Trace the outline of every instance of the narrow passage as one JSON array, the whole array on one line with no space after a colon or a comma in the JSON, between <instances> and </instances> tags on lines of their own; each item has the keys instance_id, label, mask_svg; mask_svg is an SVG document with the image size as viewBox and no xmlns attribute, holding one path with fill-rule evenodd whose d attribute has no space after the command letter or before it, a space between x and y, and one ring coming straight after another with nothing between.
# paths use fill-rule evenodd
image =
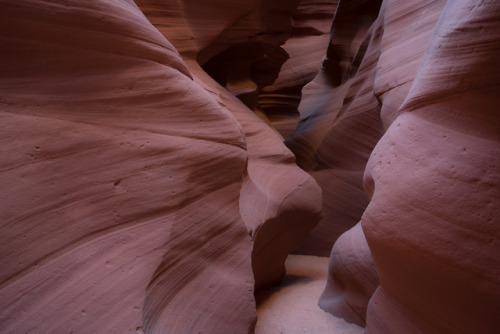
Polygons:
<instances>
[{"instance_id":1,"label":"narrow passage","mask_svg":"<svg viewBox=\"0 0 500 334\"><path fill-rule=\"evenodd\" d=\"M362 334L364 329L354 324L350 324L343 320L323 311L316 305L326 283L329 257L322 257L299 255L289 255L285 264L287 273L283 282L280 286L270 290L264 291L257 296L257 307L258 319L255 334Z\"/></svg>"}]
</instances>

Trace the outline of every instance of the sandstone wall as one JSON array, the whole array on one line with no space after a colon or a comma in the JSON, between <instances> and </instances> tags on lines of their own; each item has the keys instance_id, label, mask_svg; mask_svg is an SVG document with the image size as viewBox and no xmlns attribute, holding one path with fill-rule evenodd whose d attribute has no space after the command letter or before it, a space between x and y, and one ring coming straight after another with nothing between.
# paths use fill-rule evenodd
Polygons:
<instances>
[{"instance_id":1,"label":"sandstone wall","mask_svg":"<svg viewBox=\"0 0 500 334\"><path fill-rule=\"evenodd\" d=\"M365 322L369 333L491 333L495 331L494 320L499 301L498 261L500 250L496 244L499 229L495 226L499 198L499 115L496 107L499 88L499 67L494 60L498 58L499 6L493 1L470 3L455 1L382 1L379 11L375 11L376 1L340 2L333 24L331 40L320 74L304 88L299 125L287 143L297 156L298 164L310 172L323 189L324 217L299 250L311 254L326 254L338 236L361 220L367 243L359 224L340 237L332 250L330 262L330 278L319 304L326 310L362 326ZM362 193L363 187L370 201L365 212L367 200Z\"/></svg>"},{"instance_id":2,"label":"sandstone wall","mask_svg":"<svg viewBox=\"0 0 500 334\"><path fill-rule=\"evenodd\" d=\"M221 17L214 7L205 10L203 20L216 21L225 28L213 33L209 43L205 44L194 32L189 38L201 46L198 51L184 50L182 42L176 40L176 30L191 31L194 23L188 20L197 9L186 4L182 1L176 1L179 11L175 12L176 17L184 17L186 22L177 27L167 26L164 22L171 22L168 15L175 15L169 9L172 3L142 0L137 3L162 33L178 47L195 79L212 97L221 106L234 116L241 128L245 139L248 160L239 199L239 208L241 216L253 241L252 265L255 277L255 285L258 290L279 283L285 273L283 264L288 254L298 247L307 234L316 224L319 219L321 208L321 190L309 175L296 166L293 154L284 146L282 137L241 101L235 97L239 95L235 88L245 90L251 86L249 70L251 65L266 55L270 50L277 49L288 38L291 27L290 16L298 2L280 2L256 1L250 12L241 14L242 7L235 6L239 14L234 14L228 17L238 17L237 21L229 22L227 16ZM200 67L208 62L212 62L211 71L212 78ZM225 75L219 78L225 86L221 86L213 77L218 77L221 73Z\"/></svg>"},{"instance_id":3,"label":"sandstone wall","mask_svg":"<svg viewBox=\"0 0 500 334\"><path fill-rule=\"evenodd\" d=\"M497 330L500 305L500 249L497 242L500 235L498 224L500 192L500 117L498 110L500 83L500 68L497 63L500 53L498 37L500 33L500 5L496 1L470 2L448 1L442 11L413 83L397 117L371 155L365 176L365 186L371 197L371 201L361 221L379 273L380 285L371 300L368 308L367 333L492 333Z\"/></svg>"},{"instance_id":4,"label":"sandstone wall","mask_svg":"<svg viewBox=\"0 0 500 334\"><path fill-rule=\"evenodd\" d=\"M295 165L292 153L283 145L281 137L234 96L204 73L197 62L199 52L210 56L227 46L219 40L232 43L246 38L247 31L226 29L248 9L244 3L229 2L225 12L214 11L207 31L199 17L199 10L206 14L209 1L193 8L192 3L139 1L140 8L132 1L0 1L0 41L3 52L0 56L1 125L2 145L1 234L0 332L21 333L33 330L39 333L104 333L167 332L252 333L256 319L254 289L278 283L284 274L283 261L318 221L321 207L321 191L312 178ZM251 14L255 29L290 29L291 2L254 2L258 14L277 6L269 18ZM289 34L285 32L263 36L267 43L281 44ZM160 31L172 40L174 47Z\"/></svg>"},{"instance_id":5,"label":"sandstone wall","mask_svg":"<svg viewBox=\"0 0 500 334\"><path fill-rule=\"evenodd\" d=\"M256 320L254 292L279 283L284 275L284 260L291 251L330 257L330 275L319 305L328 312L366 327L366 333L495 333L500 305L500 256L498 223L500 196L500 120L498 111L500 86L500 5L493 0L471 2L437 0L271 1L255 0L193 1L133 0L87 1L0 0L0 185L0 333L253 333ZM296 121L300 87L313 78L301 92L298 126L284 144Z\"/></svg>"}]
</instances>

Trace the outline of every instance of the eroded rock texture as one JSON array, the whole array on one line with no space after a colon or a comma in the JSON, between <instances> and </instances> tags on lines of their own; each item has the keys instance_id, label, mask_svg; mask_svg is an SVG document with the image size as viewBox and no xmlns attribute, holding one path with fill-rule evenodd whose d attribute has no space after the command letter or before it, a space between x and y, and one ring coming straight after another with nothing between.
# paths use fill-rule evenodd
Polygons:
<instances>
[{"instance_id":1,"label":"eroded rock texture","mask_svg":"<svg viewBox=\"0 0 500 334\"><path fill-rule=\"evenodd\" d=\"M357 222L363 213L362 223L373 260L358 224L338 240L331 253L329 282L320 301L322 308L353 322L364 325L368 300L377 286L376 271L379 275L380 285L368 306L367 333L491 333L496 330L494 316L498 309L500 287L498 279L499 258L497 210L499 199L499 117L497 109L499 86L499 67L493 59L498 59L499 7L495 2L468 3L456 1L383 1L340 2L334 21L330 45L320 74L304 89L299 126L287 143L297 155L298 163L310 172L323 188L324 217L299 251L322 255L341 233ZM371 155L365 174L364 187L371 199L367 211L362 213L367 202L362 193L362 178L367 159ZM372 153L373 146L387 129L386 133Z\"/></svg>"},{"instance_id":2,"label":"eroded rock texture","mask_svg":"<svg viewBox=\"0 0 500 334\"><path fill-rule=\"evenodd\" d=\"M395 2L372 1L368 2L342 2L338 8L332 30L332 38L322 70L316 79L306 87L301 108L303 118L295 134L288 140L288 144L297 154L299 164L309 169L323 189L324 217L318 226L309 236L300 251L309 253L325 255L339 236L359 221L368 201L363 189L363 175L368 157L384 130L394 119L409 90L444 2L428 1L416 1L402 6ZM364 326L368 301L376 286L376 275L370 252L364 251L366 243L354 243L342 242L332 250L329 282L320 303L322 308ZM355 228L349 232L349 240L364 240L360 229Z\"/></svg>"},{"instance_id":3,"label":"eroded rock texture","mask_svg":"<svg viewBox=\"0 0 500 334\"><path fill-rule=\"evenodd\" d=\"M379 273L381 285L372 298L368 310L367 333L492 333L498 330L498 311L500 307L500 249L498 242L500 235L499 223L500 211L500 116L498 112L500 84L500 68L497 62L500 56L500 4L495 1L470 2L448 1L442 12L413 84L403 105L401 111L375 149L369 161L365 178L366 187L372 198L369 206L361 221Z\"/></svg>"},{"instance_id":4,"label":"eroded rock texture","mask_svg":"<svg viewBox=\"0 0 500 334\"><path fill-rule=\"evenodd\" d=\"M255 322L254 282L251 264L252 241L239 214L239 196L247 163L246 142L237 121L191 78L187 68L174 48L148 21L132 1L55 1L1 1L0 16L1 52L0 61L2 159L1 164L1 241L0 332L5 333L134 333L144 330L152 333L229 332L251 332Z\"/></svg>"},{"instance_id":5,"label":"eroded rock texture","mask_svg":"<svg viewBox=\"0 0 500 334\"><path fill-rule=\"evenodd\" d=\"M2 152L0 329L1 333L141 333L252 333L256 319L254 289L278 283L284 275L283 261L318 221L321 208L321 190L311 177L295 165L293 154L282 144L282 138L246 106L202 71L196 60L219 52L247 34L238 34L238 25L246 29L246 20L232 27L237 31L225 29L249 10L274 13L265 20L254 13L247 18L273 30L290 24L291 2L230 2L221 13L210 3L137 1L141 8L132 1L24 1L0 1L0 87ZM261 37L277 45L285 41L287 33ZM186 63L166 37L183 53ZM158 26L156 30L141 10Z\"/></svg>"},{"instance_id":6,"label":"eroded rock texture","mask_svg":"<svg viewBox=\"0 0 500 334\"><path fill-rule=\"evenodd\" d=\"M262 87L257 98L257 111L262 111L285 139L295 131L299 115L298 106L301 99L301 91L304 85L311 81L318 72L328 43L331 23L338 1L330 0L326 1L308 0L301 0L292 16L292 27L289 38L280 48L287 53L287 58L282 65L276 78L272 83ZM258 69L260 64L266 64L267 58L253 65Z\"/></svg>"},{"instance_id":7,"label":"eroded rock texture","mask_svg":"<svg viewBox=\"0 0 500 334\"><path fill-rule=\"evenodd\" d=\"M374 94L375 77L381 35L381 27L371 26L378 14L380 1L352 1L340 3L336 13L332 30L332 37L320 72L316 78L304 88L300 108L301 118L294 134L286 140L287 144L297 156L297 163L314 177L323 190L323 218L297 252L316 255L328 256L336 239L342 234L357 223L368 202L364 194L362 184L362 175L369 155L382 133L380 118L379 102Z\"/></svg>"},{"instance_id":8,"label":"eroded rock texture","mask_svg":"<svg viewBox=\"0 0 500 334\"><path fill-rule=\"evenodd\" d=\"M176 47L185 57L196 59L208 74L286 137L295 129L298 114L297 110L301 88L314 77L317 72L327 44L330 25L337 1L331 0L319 2L315 0L245 1L227 0L218 4L216 10L212 1L181 1L141 0L137 2L148 18Z\"/></svg>"},{"instance_id":9,"label":"eroded rock texture","mask_svg":"<svg viewBox=\"0 0 500 334\"><path fill-rule=\"evenodd\" d=\"M182 53L196 81L208 91L214 100L234 116L243 131L248 155L248 164L244 178L239 200L240 214L254 243L252 259L256 288L261 289L280 282L285 273L283 264L288 254L299 246L302 240L318 221L321 209L321 190L309 175L296 166L294 155L283 145L281 137L241 101L236 98L240 94L232 90L239 81L240 87L247 87L249 80L249 69L255 61L262 58L270 50L279 50L279 45L285 41L291 28L289 16L298 3L287 1L279 2L254 1L254 5L248 13L244 7L234 6L237 13L230 16L221 16L217 13L205 12L204 20L221 29L212 32L209 38L207 31L203 40L194 33L185 38L194 41L195 49L190 49L184 46L183 41L176 41L176 30L194 31L200 27L188 19L197 8L186 7L182 1L168 3L160 1L141 1L137 2L151 21ZM221 86L200 67L205 59L217 68L207 69L215 77L224 73L218 80L226 86ZM174 13L177 18L182 17L183 21L173 28L170 18ZM270 72L273 76L273 70L263 71L263 75ZM232 17L238 17L235 22L228 20Z\"/></svg>"},{"instance_id":10,"label":"eroded rock texture","mask_svg":"<svg viewBox=\"0 0 500 334\"><path fill-rule=\"evenodd\" d=\"M281 282L286 255L302 244L298 252L331 256L328 283L319 303L325 310L366 327L367 333L496 333L500 304L499 221L500 184L499 67L500 6L496 1L366 0L338 1L294 0L252 0L196 1L136 0L84 1L0 0L0 141L2 145L0 171L0 333L253 333L256 319L254 292ZM297 129L284 146L283 140L296 124L300 87L315 77L302 91ZM303 241L322 215L318 227Z\"/></svg>"}]
</instances>

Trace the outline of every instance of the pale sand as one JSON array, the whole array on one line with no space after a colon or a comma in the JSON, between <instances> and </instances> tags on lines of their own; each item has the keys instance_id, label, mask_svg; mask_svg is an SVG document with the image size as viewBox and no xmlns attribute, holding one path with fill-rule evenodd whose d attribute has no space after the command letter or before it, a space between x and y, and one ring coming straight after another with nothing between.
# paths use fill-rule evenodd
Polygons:
<instances>
[{"instance_id":1,"label":"pale sand","mask_svg":"<svg viewBox=\"0 0 500 334\"><path fill-rule=\"evenodd\" d=\"M257 307L258 319L255 334L262 334L362 334L364 329L354 324L350 324L343 320L325 312L317 306L318 300L325 286L328 267L328 257L323 257L296 255L290 255L285 263L287 274L281 286L261 293L257 297Z\"/></svg>"}]
</instances>

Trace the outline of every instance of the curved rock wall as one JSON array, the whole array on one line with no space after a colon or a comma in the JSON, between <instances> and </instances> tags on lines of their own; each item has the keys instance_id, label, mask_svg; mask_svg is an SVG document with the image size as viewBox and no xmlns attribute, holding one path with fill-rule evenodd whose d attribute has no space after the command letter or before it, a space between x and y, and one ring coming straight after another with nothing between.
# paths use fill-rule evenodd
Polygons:
<instances>
[{"instance_id":1,"label":"curved rock wall","mask_svg":"<svg viewBox=\"0 0 500 334\"><path fill-rule=\"evenodd\" d=\"M323 188L324 218L298 251L323 255L341 233L361 219L368 245L358 224L340 238L331 252L329 281L319 304L326 310L362 326L367 319L367 333L489 333L495 331L494 320L499 301L498 267L499 250L495 242L499 229L494 227L497 214L495 203L499 203L498 152L499 117L493 106L497 105L499 66L492 60L498 58L499 15L498 5L490 1L475 4L455 1L383 1L379 13L372 13L365 20L361 17L374 2L340 2L334 21L330 45L320 74L304 89L299 126L287 143L296 154L299 164L309 171ZM372 200L363 215L367 200L362 197L362 176L368 159L363 186ZM348 188L334 181L349 173L353 175ZM370 300L377 285L377 271L381 285ZM372 150L380 135L387 130L385 135ZM372 260L367 244L373 253Z\"/></svg>"},{"instance_id":2,"label":"curved rock wall","mask_svg":"<svg viewBox=\"0 0 500 334\"><path fill-rule=\"evenodd\" d=\"M293 155L283 144L280 136L235 97L204 73L195 59L226 31L232 17L240 18L242 7L238 4L206 23L215 30L204 30L196 13L204 7L191 8L193 3L138 1L142 10L184 55L186 63L166 38L152 25L133 1L54 2L26 1L0 1L1 50L0 67L2 145L1 235L0 332L21 333L31 330L41 333L166 333L248 333L252 332L256 319L254 290L278 283L284 275L284 260L318 221L321 209L321 190L310 176L295 165ZM268 22L270 28L289 25L289 14L276 12L282 19ZM262 2L262 6L292 6L288 3ZM265 38L284 39L282 34ZM234 33L235 40L244 37Z\"/></svg>"},{"instance_id":3,"label":"curved rock wall","mask_svg":"<svg viewBox=\"0 0 500 334\"><path fill-rule=\"evenodd\" d=\"M499 52L500 6L495 1L367 0L339 2L328 43L326 35L336 1L226 0L215 8L212 1L117 0L84 2L80 1L0 0L0 141L3 147L0 168L0 331L7 333L253 333L256 319L254 292L281 281L286 255L302 244L298 252L331 256L328 283L319 303L325 310L366 327L366 333L495 333L500 299L498 204L500 200ZM314 75L323 45L328 46L319 73L302 91L298 128L286 142L302 169L271 124L285 134L291 132L299 88ZM324 214L322 221L303 243L305 237Z\"/></svg>"},{"instance_id":4,"label":"curved rock wall","mask_svg":"<svg viewBox=\"0 0 500 334\"><path fill-rule=\"evenodd\" d=\"M239 214L239 197L248 159L244 135L236 119L192 79L189 71L174 48L148 21L132 1L56 1L1 1L0 8L0 85L2 158L1 162L0 333L138 333L145 331L153 333L232 332L251 333L256 320L251 254L253 250L252 241Z\"/></svg>"},{"instance_id":5,"label":"curved rock wall","mask_svg":"<svg viewBox=\"0 0 500 334\"><path fill-rule=\"evenodd\" d=\"M328 34L337 1L331 0L320 2L315 0L273 1L242 1L227 0L215 7L212 2L140 0L138 4L150 20L176 47L184 57L196 59L207 73L276 129L285 138L293 132L298 118L297 106L300 100L300 89L316 75L328 40Z\"/></svg>"},{"instance_id":6,"label":"curved rock wall","mask_svg":"<svg viewBox=\"0 0 500 334\"><path fill-rule=\"evenodd\" d=\"M324 56L324 52L328 44L331 23L338 1L334 0L323 1L311 0L301 0L292 16L292 27L290 36L280 48L285 51L288 57L283 63L276 78L271 84L263 85L259 92L257 99L257 109L263 112L270 121L273 127L277 129L285 139L295 131L299 115L298 108L301 97L301 91L304 85L311 81L317 74Z\"/></svg>"},{"instance_id":7,"label":"curved rock wall","mask_svg":"<svg viewBox=\"0 0 500 334\"><path fill-rule=\"evenodd\" d=\"M360 222L352 228L340 236L335 243L330 256L328 277L326 286L319 300L319 306L326 311L334 315L342 318L351 323L355 323L365 328L366 322L366 314L369 301L379 284L377 271Z\"/></svg>"},{"instance_id":8,"label":"curved rock wall","mask_svg":"<svg viewBox=\"0 0 500 334\"><path fill-rule=\"evenodd\" d=\"M247 70L255 55L265 51L258 49L247 60L244 55L232 52L238 50L243 53L242 41L252 37L256 47L266 44L276 48L283 42L290 28L290 13L296 4L292 2L282 3L257 2L251 13L241 18L224 30L198 53L193 53L189 50L182 52L182 43L179 47L196 81L224 108L233 115L242 128L248 154L248 164L244 177L239 202L241 216L254 243L252 261L255 278L255 285L258 290L280 282L285 273L283 264L288 254L299 246L305 236L315 225L319 219L321 208L321 190L310 176L295 165L294 155L282 144L282 138L251 110L235 97L235 91L231 92L221 86L200 67L201 58L210 50L219 50L225 47L231 51L224 55L233 60L236 69L240 66ZM160 2L149 1L137 1L146 14L152 13L151 21L156 24L165 36L175 42L175 28L163 29L163 22L168 22L168 16L160 17L160 13L169 13ZM175 14L181 16L188 17L194 14L187 12L192 8L179 1L179 6L183 11ZM205 20L220 20L217 13L206 11ZM253 36L258 26L265 33ZM267 15L261 16L254 14L269 11ZM197 43L196 35L192 34L191 38ZM188 30L185 26L176 29ZM225 66L228 62L222 62L221 66ZM252 18L252 23L246 22Z\"/></svg>"},{"instance_id":9,"label":"curved rock wall","mask_svg":"<svg viewBox=\"0 0 500 334\"><path fill-rule=\"evenodd\" d=\"M448 1L442 12L409 93L401 107L401 111L375 149L368 163L365 183L372 199L362 219L362 224L379 273L380 285L368 306L367 333L492 333L497 330L500 305L500 249L497 243L500 236L499 222L500 180L500 116L498 112L500 85L500 68L497 63L500 56L499 40L500 30L500 4L495 1L484 1L480 3Z\"/></svg>"},{"instance_id":10,"label":"curved rock wall","mask_svg":"<svg viewBox=\"0 0 500 334\"><path fill-rule=\"evenodd\" d=\"M298 251L300 253L324 256L328 256L336 239L343 233L357 223L368 202L362 188L362 175L369 155L383 131L380 119L379 101L374 94L374 89L381 38L383 30L380 24L371 26L377 17L380 1L373 1L368 4L364 1L356 2L341 2L337 10L332 28L332 37L320 72L316 78L303 89L301 102L299 109L301 116L296 132L285 141L297 157L297 163L314 177L323 190L323 218Z\"/></svg>"}]
</instances>

